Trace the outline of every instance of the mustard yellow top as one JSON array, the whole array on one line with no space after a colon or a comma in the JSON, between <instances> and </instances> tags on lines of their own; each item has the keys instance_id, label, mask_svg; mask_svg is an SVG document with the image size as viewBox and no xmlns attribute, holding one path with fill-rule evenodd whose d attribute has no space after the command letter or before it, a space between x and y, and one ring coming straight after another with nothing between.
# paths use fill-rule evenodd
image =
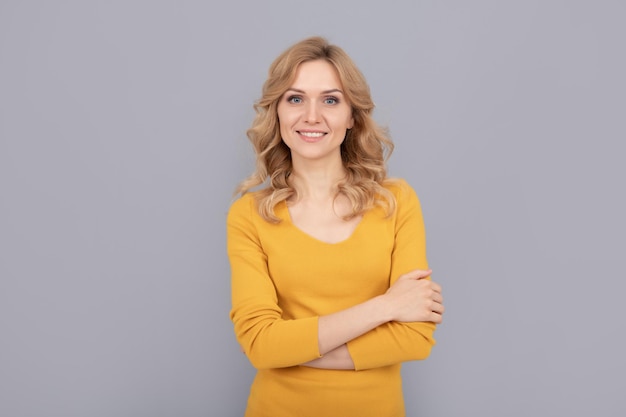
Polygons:
<instances>
[{"instance_id":1,"label":"mustard yellow top","mask_svg":"<svg viewBox=\"0 0 626 417\"><path fill-rule=\"evenodd\" d=\"M387 187L396 195L397 206L392 216L386 218L383 208L375 208L365 214L351 236L342 242L331 244L320 241L303 232L292 223L285 202L278 204L274 213L283 220L278 224L267 223L258 214L253 194L246 194L231 205L227 221L228 251L232 275L232 310L230 314L238 341L251 362L258 370L251 388L246 417L400 417L405 415L400 370L401 362L426 358L435 342L433 338L435 324L420 322L410 323L388 322L346 344L357 370L332 370L311 368L299 365L320 357L318 346L318 317L347 308L384 293L399 276L414 269L427 269L424 226L419 201L413 189L402 179Z\"/></svg>"}]
</instances>

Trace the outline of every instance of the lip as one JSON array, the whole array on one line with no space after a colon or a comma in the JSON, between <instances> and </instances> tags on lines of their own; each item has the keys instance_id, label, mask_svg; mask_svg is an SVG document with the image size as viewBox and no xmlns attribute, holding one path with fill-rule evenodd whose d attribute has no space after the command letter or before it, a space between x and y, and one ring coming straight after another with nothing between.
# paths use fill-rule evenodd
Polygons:
<instances>
[{"instance_id":1,"label":"lip","mask_svg":"<svg viewBox=\"0 0 626 417\"><path fill-rule=\"evenodd\" d=\"M296 132L300 138L304 141L308 143L313 143L318 142L324 138L327 134L329 132L318 130L302 129L304 130L296 130ZM304 134L321 134L318 136L309 136Z\"/></svg>"}]
</instances>

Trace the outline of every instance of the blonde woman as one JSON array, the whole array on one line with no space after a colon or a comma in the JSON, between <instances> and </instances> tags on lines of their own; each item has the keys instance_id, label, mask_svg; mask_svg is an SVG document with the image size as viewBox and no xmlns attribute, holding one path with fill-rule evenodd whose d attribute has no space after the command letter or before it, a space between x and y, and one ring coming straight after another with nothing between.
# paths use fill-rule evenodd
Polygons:
<instances>
[{"instance_id":1,"label":"blonde woman","mask_svg":"<svg viewBox=\"0 0 626 417\"><path fill-rule=\"evenodd\" d=\"M402 362L427 358L434 343L433 333L444 312L440 286L431 280L426 257L424 226L419 201L413 189L403 180L387 178L385 161L394 147L390 139L372 118L373 104L366 80L347 54L321 37L302 40L282 53L272 64L259 101L255 105L257 116L247 134L257 154L256 171L238 186L239 197L231 206L227 220L228 250L232 275L232 309L230 314L238 342L257 372L248 397L246 417L397 417L405 415L400 371Z\"/></svg>"}]
</instances>

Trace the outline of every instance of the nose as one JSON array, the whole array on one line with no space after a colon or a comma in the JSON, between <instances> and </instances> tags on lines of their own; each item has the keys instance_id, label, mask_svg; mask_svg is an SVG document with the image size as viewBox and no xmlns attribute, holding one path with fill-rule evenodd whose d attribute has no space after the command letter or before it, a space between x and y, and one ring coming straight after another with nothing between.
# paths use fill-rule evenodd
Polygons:
<instances>
[{"instance_id":1,"label":"nose","mask_svg":"<svg viewBox=\"0 0 626 417\"><path fill-rule=\"evenodd\" d=\"M315 101L312 101L308 103L308 104L305 111L305 122L312 124L318 123L320 118L320 110L317 105Z\"/></svg>"}]
</instances>

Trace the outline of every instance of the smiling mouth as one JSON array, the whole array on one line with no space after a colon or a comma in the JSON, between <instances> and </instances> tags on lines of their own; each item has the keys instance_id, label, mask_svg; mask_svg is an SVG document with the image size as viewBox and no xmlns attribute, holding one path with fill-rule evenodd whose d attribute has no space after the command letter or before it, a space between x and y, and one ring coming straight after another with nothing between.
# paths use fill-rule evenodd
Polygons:
<instances>
[{"instance_id":1,"label":"smiling mouth","mask_svg":"<svg viewBox=\"0 0 626 417\"><path fill-rule=\"evenodd\" d=\"M323 136L327 133L323 132L313 132L297 131L299 134L305 137L309 138L313 138L313 139L322 137Z\"/></svg>"}]
</instances>

